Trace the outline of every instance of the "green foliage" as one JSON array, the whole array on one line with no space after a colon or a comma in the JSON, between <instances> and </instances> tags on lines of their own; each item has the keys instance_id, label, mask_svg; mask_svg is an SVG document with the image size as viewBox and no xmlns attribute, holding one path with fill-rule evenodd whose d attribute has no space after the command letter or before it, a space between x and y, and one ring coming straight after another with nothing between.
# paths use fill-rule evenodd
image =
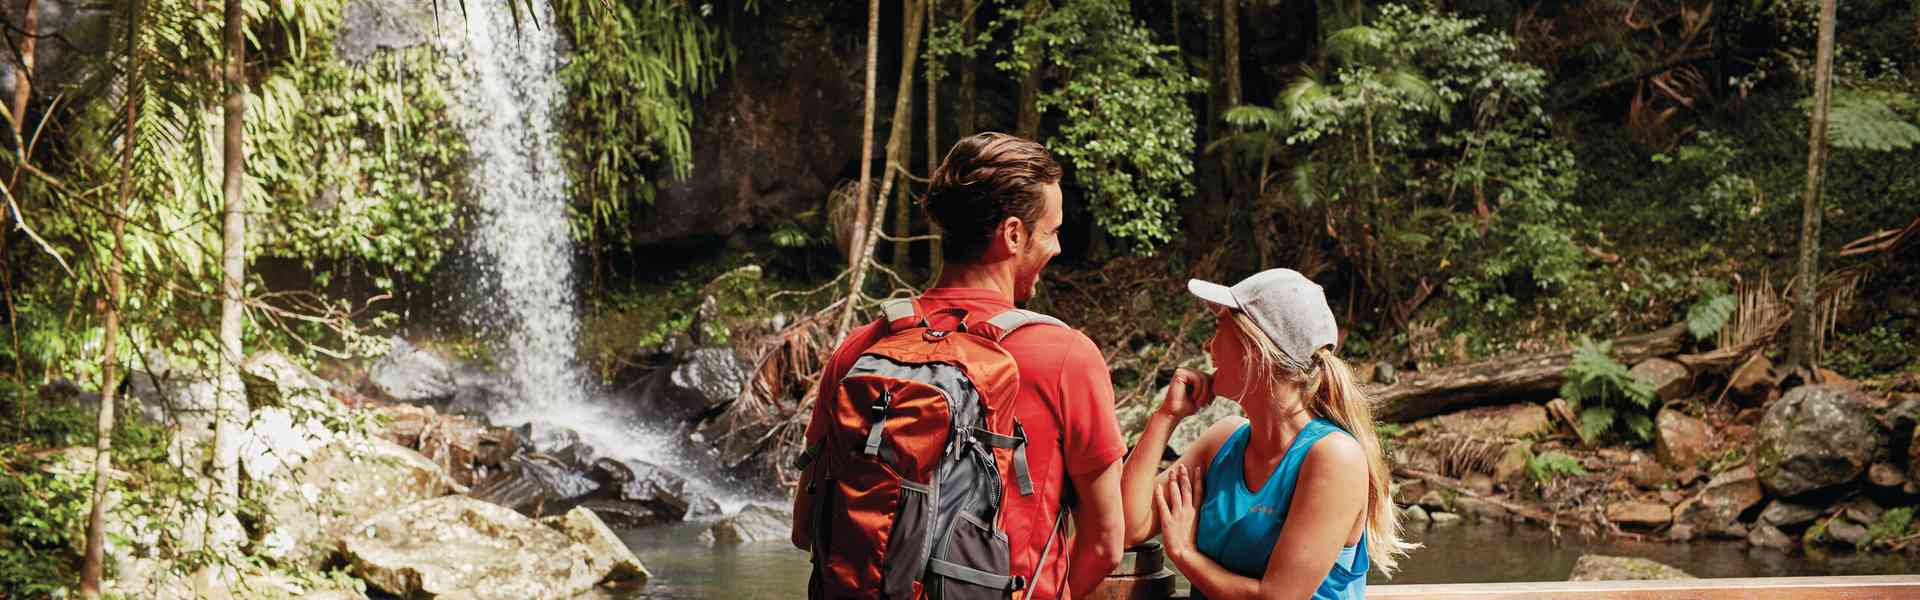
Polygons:
<instances>
[{"instance_id":1,"label":"green foliage","mask_svg":"<svg viewBox=\"0 0 1920 600\"><path fill-rule=\"evenodd\" d=\"M1083 188L1096 221L1103 231L1148 253L1171 239L1177 228L1176 204L1192 194L1195 120L1186 97L1203 89L1203 81L1187 73L1176 48L1156 41L1151 30L1132 16L1128 3L1117 0L1069 0L1048 10L1038 21L1021 24L1012 54L998 65L1003 70L1023 74L1038 64L1048 64L1062 74L1060 84L1043 90L1037 101L1041 110L1060 115L1060 130L1046 142L1071 167L1070 171ZM1018 19L1024 14L1018 6L1008 6L1002 20Z\"/></svg>"},{"instance_id":2,"label":"green foliage","mask_svg":"<svg viewBox=\"0 0 1920 600\"><path fill-rule=\"evenodd\" d=\"M1323 46L1325 56L1283 90L1272 107L1234 107L1224 117L1242 132L1221 143L1262 175L1256 187L1301 219L1325 219L1339 230L1337 248L1373 279L1370 285L1383 301L1425 280L1445 284L1446 295L1497 318L1508 318L1527 299L1546 311L1579 314L1593 312L1586 258L1573 239L1579 211L1570 201L1582 172L1572 153L1553 136L1543 103L1549 76L1540 68L1514 60L1515 44L1506 34L1484 31L1479 21L1390 3L1369 23L1334 31ZM1286 176L1272 174L1268 163L1283 157L1295 159Z\"/></svg>"},{"instance_id":3,"label":"green foliage","mask_svg":"<svg viewBox=\"0 0 1920 600\"><path fill-rule=\"evenodd\" d=\"M1689 308L1686 321L1689 332L1697 339L1704 340L1716 334L1731 318L1738 304L1738 298L1730 292L1703 297Z\"/></svg>"},{"instance_id":4,"label":"green foliage","mask_svg":"<svg viewBox=\"0 0 1920 600\"><path fill-rule=\"evenodd\" d=\"M558 27L572 40L572 55L557 75L567 90L565 152L573 166L574 232L578 238L601 239L603 229L625 242L630 207L652 202L655 188L648 178L663 163L675 177L686 177L692 166L693 99L709 90L734 57L723 33L690 3L667 0L558 0L554 7Z\"/></svg>"},{"instance_id":5,"label":"green foliage","mask_svg":"<svg viewBox=\"0 0 1920 600\"><path fill-rule=\"evenodd\" d=\"M1861 542L1860 547L1866 547L1871 545L1876 541L1892 539L1905 536L1914 522L1914 507L1908 506L1903 506L1885 510L1877 521L1868 527L1867 536Z\"/></svg>"},{"instance_id":6,"label":"green foliage","mask_svg":"<svg viewBox=\"0 0 1920 600\"><path fill-rule=\"evenodd\" d=\"M1571 361L1565 372L1565 382L1560 391L1562 397L1572 403L1579 416L1581 438L1590 442L1618 427L1623 427L1641 442L1651 438L1652 422L1650 415L1656 398L1652 386L1631 376L1628 368L1611 357L1611 342L1597 342L1583 338L1573 353Z\"/></svg>"},{"instance_id":7,"label":"green foliage","mask_svg":"<svg viewBox=\"0 0 1920 600\"><path fill-rule=\"evenodd\" d=\"M268 193L262 200L278 218L261 220L259 253L296 259L315 274L316 282L325 286L338 268L355 264L415 279L436 265L455 238L443 234L454 226L458 186L467 144L446 116L451 106L451 68L436 50L418 48L379 54L363 65L351 66L332 59L293 64L258 85L249 109L249 172ZM403 282L383 275L375 283L386 291Z\"/></svg>"},{"instance_id":8,"label":"green foliage","mask_svg":"<svg viewBox=\"0 0 1920 600\"><path fill-rule=\"evenodd\" d=\"M1587 474L1577 458L1558 451L1550 451L1537 455L1529 454L1526 465L1529 476L1538 483L1544 485L1562 477L1571 476L1583 476Z\"/></svg>"},{"instance_id":9,"label":"green foliage","mask_svg":"<svg viewBox=\"0 0 1920 600\"><path fill-rule=\"evenodd\" d=\"M1913 96L1897 92L1837 89L1833 95L1828 117L1828 140L1835 148L1880 151L1908 150L1920 144L1920 127L1909 117L1898 112L1896 108L1911 112L1920 111L1920 101ZM1810 110L1811 101L1801 103Z\"/></svg>"}]
</instances>

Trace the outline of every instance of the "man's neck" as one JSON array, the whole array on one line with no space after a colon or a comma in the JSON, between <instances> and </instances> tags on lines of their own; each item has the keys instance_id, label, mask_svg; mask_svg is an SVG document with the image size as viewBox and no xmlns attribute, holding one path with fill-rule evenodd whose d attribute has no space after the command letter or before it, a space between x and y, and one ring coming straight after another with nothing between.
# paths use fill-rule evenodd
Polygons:
<instances>
[{"instance_id":1,"label":"man's neck","mask_svg":"<svg viewBox=\"0 0 1920 600\"><path fill-rule=\"evenodd\" d=\"M1011 304L1015 299L1015 279L1011 267L1001 264L958 264L948 263L944 268L936 287L945 288L974 288L991 290L1002 296Z\"/></svg>"}]
</instances>

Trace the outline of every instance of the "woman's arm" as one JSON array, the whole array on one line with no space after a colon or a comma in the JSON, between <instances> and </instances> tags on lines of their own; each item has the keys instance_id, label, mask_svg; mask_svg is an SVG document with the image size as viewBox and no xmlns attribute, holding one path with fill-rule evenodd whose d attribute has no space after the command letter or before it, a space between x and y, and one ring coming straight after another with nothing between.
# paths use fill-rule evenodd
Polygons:
<instances>
[{"instance_id":1,"label":"woman's arm","mask_svg":"<svg viewBox=\"0 0 1920 600\"><path fill-rule=\"evenodd\" d=\"M1159 530L1152 504L1154 491L1160 479L1155 475L1172 431L1181 421L1212 401L1211 378L1200 372L1182 368L1177 369L1161 406L1150 415L1141 436L1126 459L1121 485L1126 544L1131 546L1152 537ZM1203 468L1213 452L1203 450L1210 440L1215 448L1219 445L1215 435L1216 423L1175 463L1193 468Z\"/></svg>"},{"instance_id":2,"label":"woman's arm","mask_svg":"<svg viewBox=\"0 0 1920 600\"><path fill-rule=\"evenodd\" d=\"M1327 576L1366 504L1367 477L1365 457L1356 440L1335 434L1314 445L1303 465L1285 523L1272 551L1262 578L1255 579L1234 574L1215 561L1194 549L1191 524L1169 528L1163 539L1169 558L1195 588L1214 600L1309 598ZM1197 513L1198 491L1182 472L1174 476L1156 497L1156 507L1162 519L1173 523Z\"/></svg>"}]
</instances>

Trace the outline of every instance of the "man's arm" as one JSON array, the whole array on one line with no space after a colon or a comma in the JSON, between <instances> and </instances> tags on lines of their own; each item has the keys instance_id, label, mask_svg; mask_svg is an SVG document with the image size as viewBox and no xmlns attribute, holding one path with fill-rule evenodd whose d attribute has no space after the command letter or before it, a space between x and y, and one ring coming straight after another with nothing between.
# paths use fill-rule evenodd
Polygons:
<instances>
[{"instance_id":1,"label":"man's arm","mask_svg":"<svg viewBox=\"0 0 1920 600\"><path fill-rule=\"evenodd\" d=\"M1081 504L1073 512L1075 532L1069 554L1070 568L1066 598L1083 598L1097 586L1119 563L1122 557L1125 528L1120 486L1124 463L1116 460L1104 469L1071 478Z\"/></svg>"}]
</instances>

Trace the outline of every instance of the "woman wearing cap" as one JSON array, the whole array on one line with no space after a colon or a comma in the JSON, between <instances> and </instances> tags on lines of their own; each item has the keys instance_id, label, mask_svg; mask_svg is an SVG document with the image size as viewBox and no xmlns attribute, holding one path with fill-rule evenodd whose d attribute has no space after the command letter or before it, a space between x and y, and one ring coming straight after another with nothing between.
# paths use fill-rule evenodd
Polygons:
<instances>
[{"instance_id":1,"label":"woman wearing cap","mask_svg":"<svg viewBox=\"0 0 1920 600\"><path fill-rule=\"evenodd\" d=\"M1252 276L1231 287L1191 279L1188 289L1214 308L1219 319L1209 349L1216 372L1211 375L1181 368L1126 462L1122 486L1129 545L1160 534L1168 557L1193 585L1194 597L1221 600L1248 598L1361 599L1369 567L1391 574L1399 557L1415 546L1398 538L1398 515L1389 496L1389 477L1366 398L1345 363L1332 353L1338 330L1321 288L1296 271L1275 268ZM1178 422L1208 404L1216 395L1240 403L1247 416L1216 421L1165 473L1154 474L1169 437Z\"/></svg>"}]
</instances>

